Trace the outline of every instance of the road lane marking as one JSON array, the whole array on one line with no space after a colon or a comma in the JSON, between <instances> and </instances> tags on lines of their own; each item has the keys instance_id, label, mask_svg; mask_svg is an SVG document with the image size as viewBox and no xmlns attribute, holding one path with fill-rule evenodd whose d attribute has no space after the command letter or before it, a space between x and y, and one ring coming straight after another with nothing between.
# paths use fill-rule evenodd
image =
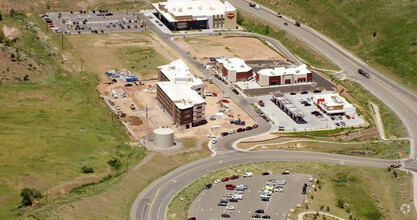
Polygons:
<instances>
[{"instance_id":1,"label":"road lane marking","mask_svg":"<svg viewBox=\"0 0 417 220\"><path fill-rule=\"evenodd\" d=\"M157 190L154 198L150 206L148 214L148 220L152 220L151 214L153 209L153 207L161 189L163 187L170 182L190 172L205 166L213 165L218 163L218 161L214 161L212 162L206 163L188 170L170 179L160 186ZM323 161L321 162L314 162L317 163L327 163L322 160L339 161L346 161L354 163L372 164L387 165L388 163L377 162L373 162L354 160L350 160L334 158L326 157L312 156L292 155L284 155L287 156L295 157L308 158L320 159ZM253 158L265 158L265 156L261 155L253 156ZM217 169L212 172L219 170ZM307 162L305 161L300 161L303 162ZM250 158L246 158L244 159L248 159ZM357 158L360 159L362 158ZM244 163L239 163L242 164Z\"/></svg>"}]
</instances>

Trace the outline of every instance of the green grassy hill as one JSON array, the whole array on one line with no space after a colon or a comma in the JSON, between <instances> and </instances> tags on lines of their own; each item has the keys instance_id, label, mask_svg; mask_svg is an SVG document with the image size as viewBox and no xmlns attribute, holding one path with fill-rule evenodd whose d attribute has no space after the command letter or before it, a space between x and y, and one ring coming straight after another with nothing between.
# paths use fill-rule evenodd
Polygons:
<instances>
[{"instance_id":1,"label":"green grassy hill","mask_svg":"<svg viewBox=\"0 0 417 220\"><path fill-rule=\"evenodd\" d=\"M404 1L392 0L279 0L254 0L263 5L312 27L318 31L323 33L333 39L347 49L353 52L362 59L413 90L417 92L417 59L414 58L417 54L417 1L413 0Z\"/></svg>"}]
</instances>

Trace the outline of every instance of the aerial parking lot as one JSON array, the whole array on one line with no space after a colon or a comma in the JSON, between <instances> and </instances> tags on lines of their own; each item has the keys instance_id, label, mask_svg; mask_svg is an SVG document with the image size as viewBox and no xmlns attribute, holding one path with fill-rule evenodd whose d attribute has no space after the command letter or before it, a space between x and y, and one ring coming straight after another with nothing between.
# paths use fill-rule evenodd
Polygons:
<instances>
[{"instance_id":1,"label":"aerial parking lot","mask_svg":"<svg viewBox=\"0 0 417 220\"><path fill-rule=\"evenodd\" d=\"M188 212L188 217L195 217L199 220L220 219L224 218L239 219L286 219L287 213L297 205L302 203L304 195L303 192L304 185L307 184L305 193L310 189L313 179L312 175L306 174L273 174L265 173L262 175L255 175L248 177L241 177L234 179L231 178L223 183L222 179L217 183L213 183L211 188L203 190L197 198L193 201Z\"/></svg>"},{"instance_id":2,"label":"aerial parking lot","mask_svg":"<svg viewBox=\"0 0 417 220\"><path fill-rule=\"evenodd\" d=\"M300 91L302 92L287 93L283 96L288 99L296 108L301 111L303 115L304 123L297 123L275 104L275 103L271 101L272 95L259 96L255 97L249 97L247 98L249 102L253 102L260 110L274 122L272 131L307 131L323 129L333 129L343 127L354 127L365 126L366 124L362 116L356 113L352 114L345 114L330 116L326 114L313 103L313 96L325 94L330 94L333 92L327 91L323 91L319 93L315 93L306 91ZM263 106L258 103L262 100Z\"/></svg>"},{"instance_id":3,"label":"aerial parking lot","mask_svg":"<svg viewBox=\"0 0 417 220\"><path fill-rule=\"evenodd\" d=\"M145 31L144 24L139 18L139 12L117 13L113 13L105 11L77 11L75 12L58 12L48 13L41 16L49 27L50 28L57 33L71 34L102 33L127 32L132 32Z\"/></svg>"}]
</instances>

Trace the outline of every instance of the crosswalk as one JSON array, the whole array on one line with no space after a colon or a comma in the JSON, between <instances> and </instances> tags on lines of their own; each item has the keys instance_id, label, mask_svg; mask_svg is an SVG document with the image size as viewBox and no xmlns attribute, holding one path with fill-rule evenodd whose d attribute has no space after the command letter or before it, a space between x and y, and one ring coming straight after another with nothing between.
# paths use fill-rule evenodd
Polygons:
<instances>
[{"instance_id":1,"label":"crosswalk","mask_svg":"<svg viewBox=\"0 0 417 220\"><path fill-rule=\"evenodd\" d=\"M219 155L224 155L236 152L236 150L222 150L224 151L221 151L215 152Z\"/></svg>"}]
</instances>

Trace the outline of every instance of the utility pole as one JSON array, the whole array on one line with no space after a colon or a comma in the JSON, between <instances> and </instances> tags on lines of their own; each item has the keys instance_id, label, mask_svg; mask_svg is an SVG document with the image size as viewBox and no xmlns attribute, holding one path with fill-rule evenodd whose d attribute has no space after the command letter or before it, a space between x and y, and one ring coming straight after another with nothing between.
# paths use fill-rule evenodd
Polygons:
<instances>
[{"instance_id":1,"label":"utility pole","mask_svg":"<svg viewBox=\"0 0 417 220\"><path fill-rule=\"evenodd\" d=\"M148 130L148 126L149 128L148 123L148 107L146 104L146 110L145 108L146 114L146 132L145 145L146 148L146 141L150 140L148 138L148 132L149 134Z\"/></svg>"},{"instance_id":2,"label":"utility pole","mask_svg":"<svg viewBox=\"0 0 417 220\"><path fill-rule=\"evenodd\" d=\"M62 53L64 49L64 35L62 30L61 32L61 49Z\"/></svg>"}]
</instances>

